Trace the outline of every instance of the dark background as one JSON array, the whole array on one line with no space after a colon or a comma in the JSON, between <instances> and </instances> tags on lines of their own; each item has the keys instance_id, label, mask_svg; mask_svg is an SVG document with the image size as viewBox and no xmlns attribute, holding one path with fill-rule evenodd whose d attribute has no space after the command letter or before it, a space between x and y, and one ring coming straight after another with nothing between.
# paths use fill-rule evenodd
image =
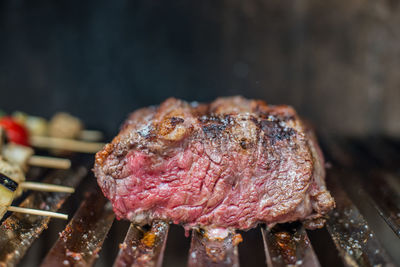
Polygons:
<instances>
[{"instance_id":1,"label":"dark background","mask_svg":"<svg viewBox=\"0 0 400 267\"><path fill-rule=\"evenodd\" d=\"M127 113L139 107L158 103L170 96L191 100L208 101L218 96L239 94L254 98L261 98L272 104L291 104L304 116L316 124L319 130L338 134L361 135L382 133L392 135L400 135L400 9L398 1L327 0L271 1L250 0L160 1L75 1L32 1L11 0L0 2L0 108L8 111L19 110L48 117L57 111L66 110L82 118L89 128L98 128L114 135Z\"/></svg>"}]
</instances>

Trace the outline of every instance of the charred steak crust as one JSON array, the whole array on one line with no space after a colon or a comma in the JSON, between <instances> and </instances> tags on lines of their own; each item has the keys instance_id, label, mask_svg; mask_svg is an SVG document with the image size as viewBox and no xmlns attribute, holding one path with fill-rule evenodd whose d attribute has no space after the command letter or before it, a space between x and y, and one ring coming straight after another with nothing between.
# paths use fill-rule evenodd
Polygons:
<instances>
[{"instance_id":1,"label":"charred steak crust","mask_svg":"<svg viewBox=\"0 0 400 267\"><path fill-rule=\"evenodd\" d=\"M189 103L173 98L168 99L159 106L140 109L132 113L123 126L120 133L96 155L94 170L98 183L106 197L110 199L117 216L142 224L158 219L167 220L182 224L186 227L205 226L245 229L253 228L260 222L269 224L299 220L319 219L334 207L335 203L325 186L325 174L323 157L312 131L306 128L293 109L288 106L270 106L262 101L248 100L242 97L219 98L210 104Z\"/></svg>"}]
</instances>

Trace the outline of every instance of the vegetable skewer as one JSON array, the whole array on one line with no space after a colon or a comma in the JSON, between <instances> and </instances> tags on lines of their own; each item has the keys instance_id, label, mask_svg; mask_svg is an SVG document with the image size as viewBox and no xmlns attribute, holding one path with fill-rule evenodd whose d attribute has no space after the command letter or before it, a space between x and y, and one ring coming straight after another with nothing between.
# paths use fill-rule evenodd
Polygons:
<instances>
[{"instance_id":1,"label":"vegetable skewer","mask_svg":"<svg viewBox=\"0 0 400 267\"><path fill-rule=\"evenodd\" d=\"M103 143L82 141L73 139L80 136L92 140L102 137L102 133L97 131L82 130L82 124L79 119L65 113L57 113L52 119L48 126L37 126L33 123L29 124L26 122L29 120L17 117L18 121L11 117L7 116L0 118L0 127L4 128L7 137L10 142L25 146L31 145L38 148L53 149L59 151L67 151L87 153L95 153L101 149L105 144ZM49 136L33 134L38 132L41 133L48 132ZM37 121L36 124L42 124L43 122L39 118L33 121ZM27 127L31 127L29 132L23 125L24 121ZM42 129L46 127L47 131Z\"/></svg>"},{"instance_id":2,"label":"vegetable skewer","mask_svg":"<svg viewBox=\"0 0 400 267\"><path fill-rule=\"evenodd\" d=\"M84 124L80 119L69 114L64 112L57 112L51 119L48 124L48 136L53 137L71 139L79 139L83 141L88 141L93 142L101 140L103 136L102 132L94 130L90 130L84 129Z\"/></svg>"},{"instance_id":3,"label":"vegetable skewer","mask_svg":"<svg viewBox=\"0 0 400 267\"><path fill-rule=\"evenodd\" d=\"M70 187L48 184L35 182L26 182L24 174L22 170L18 165L8 162L4 160L0 156L0 173L8 177L13 180L17 184L17 188L15 190L15 196L21 195L23 190L33 190L53 192L57 192L72 193L74 192L74 188Z\"/></svg>"},{"instance_id":4,"label":"vegetable skewer","mask_svg":"<svg viewBox=\"0 0 400 267\"><path fill-rule=\"evenodd\" d=\"M20 145L13 143L4 144L4 139L5 133L4 129L0 126L0 151L3 156L7 161L18 164L22 169L26 171L29 165L49 168L66 169L70 169L71 163L69 159L57 158L51 157L47 157L34 155L34 150L29 147Z\"/></svg>"},{"instance_id":5,"label":"vegetable skewer","mask_svg":"<svg viewBox=\"0 0 400 267\"><path fill-rule=\"evenodd\" d=\"M35 190L53 192L57 192L74 193L74 188L70 187L55 185L33 182L26 182L23 170L26 171L29 165L33 165L54 168L61 168L65 169L70 167L71 163L68 159L61 159L39 156L35 156L32 148L28 147L29 143L29 135L26 129L10 117L4 117L0 119L0 213L0 220L7 211L31 214L32 215L46 216L64 219L68 219L68 215L49 211L17 207L11 205L15 197L21 195L23 190ZM46 127L44 119L39 118L35 118L26 124L37 132L42 131L43 134ZM99 137L99 133L87 131L83 132L75 123L75 132L79 131L80 134L92 135L92 139ZM11 143L3 144L5 135ZM58 127L62 124L62 120L58 122Z\"/></svg>"},{"instance_id":6,"label":"vegetable skewer","mask_svg":"<svg viewBox=\"0 0 400 267\"><path fill-rule=\"evenodd\" d=\"M40 210L24 208L16 207L11 205L12 203L18 188L18 184L6 175L0 173L0 219L3 218L4 214L8 211L23 213L34 215L45 216L53 217L63 219L68 219L68 215L64 214Z\"/></svg>"},{"instance_id":7,"label":"vegetable skewer","mask_svg":"<svg viewBox=\"0 0 400 267\"><path fill-rule=\"evenodd\" d=\"M84 129L84 125L80 119L69 114L64 112L59 112L54 115L48 123L44 118L33 116L28 115L22 112L16 112L13 114L13 118L26 127L31 135L38 136L46 136L70 139L78 139L84 141L96 142L103 139L103 133L99 131L95 130L90 130Z\"/></svg>"},{"instance_id":8,"label":"vegetable skewer","mask_svg":"<svg viewBox=\"0 0 400 267\"><path fill-rule=\"evenodd\" d=\"M9 162L14 163L18 165L25 171L27 170L28 166L34 166L50 168L63 169L70 169L71 163L69 159L50 157L40 156L34 155L34 151L32 148L10 143L3 146L1 153L2 152L3 157Z\"/></svg>"},{"instance_id":9,"label":"vegetable skewer","mask_svg":"<svg viewBox=\"0 0 400 267\"><path fill-rule=\"evenodd\" d=\"M0 156L0 172L2 172L10 175L19 185L16 195L19 196L22 192L22 190L34 190L56 192L74 193L74 188L62 186L33 182L25 182L25 177L22 171L26 171L29 165L36 165L48 167L63 168L69 168L71 164L68 159L61 159L37 156L33 156L34 152L32 148L10 143L10 144L3 145L0 138L1 151L4 160ZM0 134L2 132L0 127Z\"/></svg>"}]
</instances>

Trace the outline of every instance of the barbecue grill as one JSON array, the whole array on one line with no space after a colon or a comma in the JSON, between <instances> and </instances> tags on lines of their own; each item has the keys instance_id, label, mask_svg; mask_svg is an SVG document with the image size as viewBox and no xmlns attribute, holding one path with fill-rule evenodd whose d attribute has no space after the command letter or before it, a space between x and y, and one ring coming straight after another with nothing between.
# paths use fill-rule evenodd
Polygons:
<instances>
[{"instance_id":1,"label":"barbecue grill","mask_svg":"<svg viewBox=\"0 0 400 267\"><path fill-rule=\"evenodd\" d=\"M209 266L382 266L395 266L400 263L399 249L400 245L400 168L398 164L400 157L400 141L388 138L376 137L364 139L329 137L320 138L328 164L327 183L329 188L336 200L337 206L330 214L324 228L308 232L301 223L282 224L269 228L264 225L247 232L231 232L223 239L213 239L200 229L191 231L191 239L185 238L182 228L162 222L155 222L150 226L143 227L116 220L110 204L101 194L90 171L93 161L92 156L81 156L73 158L73 168L65 171L51 171L36 168L32 169L30 177L46 177L43 181L77 187L75 194L37 192L25 194L18 206L44 209L55 211L61 208L72 216L68 224L43 217L17 214L11 214L2 221L0 232L0 266L37 266L111 266Z\"/></svg>"}]
</instances>

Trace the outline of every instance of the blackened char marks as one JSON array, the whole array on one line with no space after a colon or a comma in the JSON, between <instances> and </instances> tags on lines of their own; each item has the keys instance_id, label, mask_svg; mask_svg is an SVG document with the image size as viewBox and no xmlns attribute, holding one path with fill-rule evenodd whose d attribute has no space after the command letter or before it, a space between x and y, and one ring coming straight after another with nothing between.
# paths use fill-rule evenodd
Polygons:
<instances>
[{"instance_id":1,"label":"blackened char marks","mask_svg":"<svg viewBox=\"0 0 400 267\"><path fill-rule=\"evenodd\" d=\"M178 124L180 124L184 122L184 119L179 117L171 117L170 120L171 125L176 126Z\"/></svg>"},{"instance_id":2,"label":"blackened char marks","mask_svg":"<svg viewBox=\"0 0 400 267\"><path fill-rule=\"evenodd\" d=\"M249 144L246 138L241 138L239 143L242 149L247 149L249 145Z\"/></svg>"},{"instance_id":3,"label":"blackened char marks","mask_svg":"<svg viewBox=\"0 0 400 267\"><path fill-rule=\"evenodd\" d=\"M202 129L206 137L210 139L219 138L221 138L223 133L229 126L233 124L233 120L232 116L228 115L222 115L224 116L214 114L212 115L205 115L201 116L198 120L202 126Z\"/></svg>"},{"instance_id":4,"label":"blackened char marks","mask_svg":"<svg viewBox=\"0 0 400 267\"><path fill-rule=\"evenodd\" d=\"M261 120L260 125L260 126L262 130L269 139L269 140L273 146L277 141L287 140L288 139L295 134L295 130L291 128L286 126L283 122L266 120Z\"/></svg>"},{"instance_id":5,"label":"blackened char marks","mask_svg":"<svg viewBox=\"0 0 400 267\"><path fill-rule=\"evenodd\" d=\"M205 133L206 137L210 139L212 138L216 138L221 135L221 134L226 128L226 126L225 125L215 124L210 124L208 125L204 125L202 128L203 132Z\"/></svg>"}]
</instances>

